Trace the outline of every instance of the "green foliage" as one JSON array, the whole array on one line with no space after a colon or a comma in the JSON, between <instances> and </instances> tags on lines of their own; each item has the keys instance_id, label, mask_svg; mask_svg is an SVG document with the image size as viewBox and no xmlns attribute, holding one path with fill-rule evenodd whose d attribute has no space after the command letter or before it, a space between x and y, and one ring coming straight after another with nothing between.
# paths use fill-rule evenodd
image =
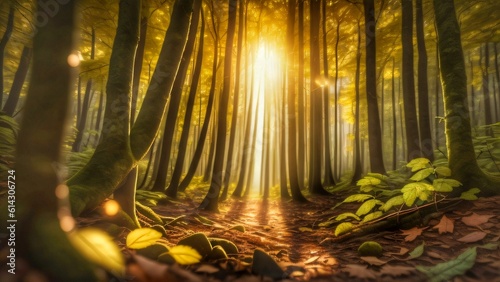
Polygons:
<instances>
[{"instance_id":1,"label":"green foliage","mask_svg":"<svg viewBox=\"0 0 500 282\"><path fill-rule=\"evenodd\" d=\"M329 226L340 221L342 222L336 226L335 235L338 236L347 233L358 226L381 218L392 213L396 214L400 211L428 204L432 201L439 201L445 198L446 193L452 192L454 188L461 186L461 182L447 177L451 176L451 171L443 162L439 161L432 163L427 158L418 158L409 162L406 167L398 171L391 172L387 175L371 173L356 183L362 193L349 196L340 203L348 203L361 202L355 213L351 212L346 212L319 224L319 226ZM480 192L477 190L470 190L462 194L462 198L472 200L476 197L474 194Z\"/></svg>"},{"instance_id":2,"label":"green foliage","mask_svg":"<svg viewBox=\"0 0 500 282\"><path fill-rule=\"evenodd\" d=\"M420 271L426 274L431 281L446 281L454 277L459 275L463 275L467 270L471 269L474 265L477 253L476 252L476 247L468 249L460 255L455 259L445 262L436 265L431 267L425 266L417 266L416 268Z\"/></svg>"},{"instance_id":3,"label":"green foliage","mask_svg":"<svg viewBox=\"0 0 500 282\"><path fill-rule=\"evenodd\" d=\"M0 111L0 179L7 179L7 171L13 167L9 165L14 162L14 155L16 144L17 136L19 131L19 127L17 123L14 119Z\"/></svg>"},{"instance_id":4,"label":"green foliage","mask_svg":"<svg viewBox=\"0 0 500 282\"><path fill-rule=\"evenodd\" d=\"M358 254L361 256L373 256L377 257L382 255L383 249L381 245L377 242L373 241L367 241L363 243L362 243L358 249Z\"/></svg>"},{"instance_id":5,"label":"green foliage","mask_svg":"<svg viewBox=\"0 0 500 282\"><path fill-rule=\"evenodd\" d=\"M462 192L460 198L466 200L477 200L478 198L475 194L479 193L480 191L480 189L478 188L473 188L471 189L467 190L469 191Z\"/></svg>"},{"instance_id":6,"label":"green foliage","mask_svg":"<svg viewBox=\"0 0 500 282\"><path fill-rule=\"evenodd\" d=\"M425 242L421 242L423 243L416 247L415 248L415 249L409 253L410 259L412 259L420 257L424 252L425 246Z\"/></svg>"}]
</instances>

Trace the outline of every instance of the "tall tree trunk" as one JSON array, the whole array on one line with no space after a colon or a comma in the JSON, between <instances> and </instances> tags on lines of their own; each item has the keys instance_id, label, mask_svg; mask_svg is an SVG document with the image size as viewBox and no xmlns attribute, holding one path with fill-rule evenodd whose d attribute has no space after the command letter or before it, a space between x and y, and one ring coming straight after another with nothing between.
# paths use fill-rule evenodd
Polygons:
<instances>
[{"instance_id":1,"label":"tall tree trunk","mask_svg":"<svg viewBox=\"0 0 500 282\"><path fill-rule=\"evenodd\" d=\"M428 74L427 70L428 66L428 58L425 44L424 25L423 7L422 0L416 0L416 30L418 54L418 102L419 120L420 144L423 157L424 157L432 161L434 160L434 155L432 137L430 119L428 85Z\"/></svg>"},{"instance_id":2,"label":"tall tree trunk","mask_svg":"<svg viewBox=\"0 0 500 282\"><path fill-rule=\"evenodd\" d=\"M147 32L148 22L148 10L145 6L145 2L143 0L142 7L142 14L140 24L140 36L135 58L134 65L133 84L132 88L131 113L131 126L133 125L136 115L137 101L139 94L141 75L145 50Z\"/></svg>"},{"instance_id":3,"label":"tall tree trunk","mask_svg":"<svg viewBox=\"0 0 500 282\"><path fill-rule=\"evenodd\" d=\"M115 43L124 54L117 52L112 53L111 61L115 64L114 60L120 62L117 70L113 71L110 63L110 75L108 81L105 120L103 124L102 138L92 158L86 166L68 181L72 213L76 216L87 210L94 208L113 192L132 168L144 157L153 143L162 119L167 102L186 42L192 11L192 0L177 0L174 4L171 19L160 54L157 65L138 116L130 133L128 150L123 149L128 142L115 136L123 133L130 125L130 119L123 116L130 116L130 101L133 67L133 62L138 41L139 26L140 0L122 0L123 6L133 5L131 15L130 24L126 27L118 26L124 30L117 31L117 36L123 32L123 38L115 38ZM127 61L128 67L124 67L123 63ZM113 94L120 96L113 99ZM127 94L127 97L119 97Z\"/></svg>"},{"instance_id":4,"label":"tall tree trunk","mask_svg":"<svg viewBox=\"0 0 500 282\"><path fill-rule=\"evenodd\" d=\"M321 179L321 160L323 151L322 148L322 141L323 137L322 130L322 91L316 81L321 80L320 61L320 49L319 38L320 16L321 4L320 0L311 0L310 3L310 83L310 99L311 107L310 116L311 120L310 133L310 150L311 160L309 166L309 191L314 194L324 194L328 193L323 187Z\"/></svg>"},{"instance_id":5,"label":"tall tree trunk","mask_svg":"<svg viewBox=\"0 0 500 282\"><path fill-rule=\"evenodd\" d=\"M370 161L371 171L373 172L385 174L385 169L383 161L382 140L378 105L376 89L376 35L375 37L376 28L374 0L363 0L364 6L365 27L366 45L366 89L368 113L368 130Z\"/></svg>"},{"instance_id":6,"label":"tall tree trunk","mask_svg":"<svg viewBox=\"0 0 500 282\"><path fill-rule=\"evenodd\" d=\"M237 161L233 158L235 141L238 118L239 100L240 94L241 60L243 47L244 13L244 0L240 0L239 6L238 25L238 37L236 50L237 50L236 58L235 75L235 79L233 93L233 99L231 123L231 129L230 133L228 150L226 160L226 167L223 182L223 186L224 188L221 196L221 200L225 200L227 197L233 165L233 161Z\"/></svg>"},{"instance_id":7,"label":"tall tree trunk","mask_svg":"<svg viewBox=\"0 0 500 282\"><path fill-rule=\"evenodd\" d=\"M335 91L334 89L335 99L335 116L334 120L335 126L333 144L334 142L334 151L333 160L335 164L334 169L335 173L332 173L332 166L331 164L332 160L330 150L330 127L330 109L329 96L330 83L328 67L328 46L327 42L326 17L326 0L322 0L322 33L323 55L323 68L324 84L322 87L323 103L324 151L324 174L323 185L327 187L335 185L334 175L337 176L337 167L338 157L337 150L338 134L337 136L338 128L338 120L337 116L338 112L337 89L335 84ZM338 41L338 28L337 33L336 51L337 51ZM338 66L337 57L336 58L336 75Z\"/></svg>"},{"instance_id":8,"label":"tall tree trunk","mask_svg":"<svg viewBox=\"0 0 500 282\"><path fill-rule=\"evenodd\" d=\"M496 122L500 121L500 95L500 70L498 62L498 56L497 43L493 43L495 71L497 84L497 90L495 98L495 104L494 102L496 113Z\"/></svg>"},{"instance_id":9,"label":"tall tree trunk","mask_svg":"<svg viewBox=\"0 0 500 282\"><path fill-rule=\"evenodd\" d=\"M403 47L402 56L403 64L402 68L404 108L406 131L407 153L407 161L422 156L420 145L420 141L418 129L418 124L416 108L414 77L414 62L413 58L414 54L413 49L413 8L412 0L402 0L402 49Z\"/></svg>"},{"instance_id":10,"label":"tall tree trunk","mask_svg":"<svg viewBox=\"0 0 500 282\"><path fill-rule=\"evenodd\" d=\"M297 79L298 83L297 102L298 107L297 116L298 120L297 125L298 140L297 145L298 149L297 154L297 174L300 187L303 188L305 181L305 168L306 162L305 147L306 149L305 140L306 136L305 125L305 99L304 88L305 90L304 81L304 48L305 44L304 39L304 0L298 0L298 75Z\"/></svg>"},{"instance_id":11,"label":"tall tree trunk","mask_svg":"<svg viewBox=\"0 0 500 282\"><path fill-rule=\"evenodd\" d=\"M444 103L446 114L445 124L449 166L452 172L452 178L453 178L463 183L462 189L455 189L453 193L459 195L460 190L476 187L480 189L482 195L491 195L500 193L500 178L487 175L481 171L477 163L472 138L469 110L467 100L467 82L464 58L461 42L460 28L457 20L455 8L453 0L434 0L434 11L436 19L440 64Z\"/></svg>"},{"instance_id":12,"label":"tall tree trunk","mask_svg":"<svg viewBox=\"0 0 500 282\"><path fill-rule=\"evenodd\" d=\"M14 4L10 4L8 17L7 22L5 27L5 31L1 39L0 40L0 108L2 108L3 101L4 87L4 61L5 49L8 42L12 34L14 26Z\"/></svg>"},{"instance_id":13,"label":"tall tree trunk","mask_svg":"<svg viewBox=\"0 0 500 282\"><path fill-rule=\"evenodd\" d=\"M482 67L482 84L483 96L485 120L485 124L488 125L492 123L491 100L489 85L489 44L485 42L484 47L484 52L483 56L484 60L484 67ZM485 131L489 135L493 134L492 133L491 129L489 129Z\"/></svg>"},{"instance_id":14,"label":"tall tree trunk","mask_svg":"<svg viewBox=\"0 0 500 282\"><path fill-rule=\"evenodd\" d=\"M225 53L223 86L221 96L219 102L219 106L217 130L216 152L214 162L210 187L208 192L200 205L200 208L206 210L216 212L218 211L218 203L220 194L220 190L223 183L224 169L224 165L226 146L227 117L229 96L231 84L232 70L232 53L235 29L236 25L236 15L238 0L228 0L229 8L228 23L226 39Z\"/></svg>"},{"instance_id":15,"label":"tall tree trunk","mask_svg":"<svg viewBox=\"0 0 500 282\"><path fill-rule=\"evenodd\" d=\"M393 129L392 136L392 169L396 171L397 165L397 125L396 104L396 100L395 79L395 59L393 56L392 65L392 72L391 85L392 114L392 125Z\"/></svg>"},{"instance_id":16,"label":"tall tree trunk","mask_svg":"<svg viewBox=\"0 0 500 282\"><path fill-rule=\"evenodd\" d=\"M195 10L192 18L188 38L182 57L180 66L177 72L169 102L164 130L161 151L161 157L159 163L159 171L151 191L165 191L167 183L170 161L173 158L172 153L172 145L174 141L177 133L177 118L179 114L181 100L185 83L186 76L190 63L195 44L198 27L199 17L199 14ZM198 5L198 1L195 1L196 5Z\"/></svg>"},{"instance_id":17,"label":"tall tree trunk","mask_svg":"<svg viewBox=\"0 0 500 282\"><path fill-rule=\"evenodd\" d=\"M353 184L357 182L357 180L361 179L363 169L361 160L362 152L360 136L360 105L361 101L360 92L360 75L361 55L362 57L361 48L361 32L360 23L358 19L357 26L357 43L356 62L355 85L356 104L355 109L355 122L354 129L355 133L354 142L354 170L353 177L351 181Z\"/></svg>"},{"instance_id":18,"label":"tall tree trunk","mask_svg":"<svg viewBox=\"0 0 500 282\"><path fill-rule=\"evenodd\" d=\"M75 1L67 1L65 5L61 5L58 13L47 19L47 23L39 28L33 40L34 57L32 75L25 105L25 110L18 138L16 157L16 170L8 180L17 180L16 193L17 198L16 217L17 222L6 219L7 213L2 213L2 222L15 222L7 224L17 229L16 254L29 262L32 267L46 274L46 279L52 281L96 281L94 271L88 262L74 248L68 240L68 235L63 231L71 231L75 226L61 224L58 217L67 207L59 208L61 200L55 196L54 191L67 192L67 188L59 177L57 164L63 162L61 154L69 106L74 80L75 70L68 65L67 57L76 49L74 31L77 27L75 20ZM37 6L38 13L44 13L40 0ZM6 201L2 201L2 210L7 210Z\"/></svg>"},{"instance_id":19,"label":"tall tree trunk","mask_svg":"<svg viewBox=\"0 0 500 282\"><path fill-rule=\"evenodd\" d=\"M9 95L3 108L3 111L8 115L12 117L15 113L18 103L21 92L28 72L31 59L32 55L32 48L30 47L24 46L18 67L16 72L14 78Z\"/></svg>"},{"instance_id":20,"label":"tall tree trunk","mask_svg":"<svg viewBox=\"0 0 500 282\"><path fill-rule=\"evenodd\" d=\"M205 23L202 12L202 16L198 50L195 67L194 67L190 90L186 107L186 111L184 119L181 137L179 143L179 148L174 170L168 187L166 190L166 194L171 197L176 197L179 183L184 165L184 161L186 152L191 124L191 119L195 102L196 95L201 74L201 70L203 57L204 31ZM199 17L201 10L201 0L196 0L193 9L193 18ZM197 22L193 20L192 26Z\"/></svg>"},{"instance_id":21,"label":"tall tree trunk","mask_svg":"<svg viewBox=\"0 0 500 282\"><path fill-rule=\"evenodd\" d=\"M295 89L296 85L294 63L294 33L296 0L290 0L288 4L287 29L286 33L287 43L286 47L287 53L286 65L287 79L287 99L283 101L283 103L287 102L288 106L288 111L287 115L288 123L288 134L287 138L288 158L288 178L293 199L297 201L304 201L306 200L301 193L297 170L297 155L296 140L297 136L296 127L296 106Z\"/></svg>"},{"instance_id":22,"label":"tall tree trunk","mask_svg":"<svg viewBox=\"0 0 500 282\"><path fill-rule=\"evenodd\" d=\"M216 132L217 124L216 120L213 120L211 124L211 129L210 146L208 158L204 173L203 180L204 182L208 182L210 179L213 167L214 159L215 155L216 141ZM214 114L217 114L217 110L216 113Z\"/></svg>"}]
</instances>

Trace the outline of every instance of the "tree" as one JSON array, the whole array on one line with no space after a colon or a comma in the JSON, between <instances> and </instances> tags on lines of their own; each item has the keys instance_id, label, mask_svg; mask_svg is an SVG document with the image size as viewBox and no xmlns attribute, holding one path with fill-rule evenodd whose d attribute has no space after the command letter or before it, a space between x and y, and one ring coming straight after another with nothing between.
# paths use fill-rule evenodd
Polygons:
<instances>
[{"instance_id":1,"label":"tree","mask_svg":"<svg viewBox=\"0 0 500 282\"><path fill-rule=\"evenodd\" d=\"M213 166L211 182L209 190L207 194L200 205L200 208L209 211L218 211L218 204L220 192L223 183L224 169L223 171L224 165L226 145L227 116L229 95L231 83L232 55L233 42L236 24L236 13L238 0L228 0L229 8L228 23L226 39L226 44L224 64L224 73L222 93L219 102L216 147L215 157Z\"/></svg>"},{"instance_id":2,"label":"tree","mask_svg":"<svg viewBox=\"0 0 500 282\"><path fill-rule=\"evenodd\" d=\"M434 159L429 109L428 92L428 74L427 69L428 65L427 60L428 60L426 47L425 45L424 24L423 7L422 0L416 0L416 30L418 54L418 112L419 110L418 118L420 137L420 147L424 157L432 161Z\"/></svg>"},{"instance_id":3,"label":"tree","mask_svg":"<svg viewBox=\"0 0 500 282\"><path fill-rule=\"evenodd\" d=\"M121 136L113 136L109 131L117 132L119 129L123 135L125 127L129 127L130 122L128 118L124 119L124 115L129 115L130 101L106 99L106 112L110 112L103 125L101 142L87 165L67 182L70 189L70 197L72 213L76 216L99 205L105 198L111 195L131 169L145 156L153 143L163 117L167 102L186 42L192 11L192 0L177 0L174 4L170 23L165 36L156 67L137 118L129 134L129 146L125 149L126 140ZM119 95L118 86L126 87L121 91L130 91L133 68L133 61L136 47L131 47L131 43L137 42L137 34L131 38L124 41L123 46L116 44L127 51L127 59L132 60L128 66L121 67L115 72L110 71L108 82L107 92L114 91ZM137 29L139 24L140 3L136 3L134 10L137 20ZM129 33L133 29L127 28L123 31ZM126 85L123 80L130 81ZM119 62L126 60L122 57Z\"/></svg>"},{"instance_id":4,"label":"tree","mask_svg":"<svg viewBox=\"0 0 500 282\"><path fill-rule=\"evenodd\" d=\"M453 0L434 0L434 11L435 15L438 39L439 60L441 73L441 80L443 91L443 97L446 114L445 125L446 140L449 164L453 178L461 182L464 188L460 190L476 187L480 189L482 195L492 195L500 193L500 178L485 174L478 166L472 140L470 116L467 99L467 83L464 56L462 48L460 29L456 16L455 4ZM455 189L454 194L459 193L459 189Z\"/></svg>"},{"instance_id":5,"label":"tree","mask_svg":"<svg viewBox=\"0 0 500 282\"><path fill-rule=\"evenodd\" d=\"M365 60L366 64L366 90L368 114L368 128L369 150L371 171L384 174L385 173L385 169L383 161L382 140L378 104L377 100L376 85L376 26L375 15L374 0L363 0L364 6L365 27L366 45L366 56Z\"/></svg>"},{"instance_id":6,"label":"tree","mask_svg":"<svg viewBox=\"0 0 500 282\"><path fill-rule=\"evenodd\" d=\"M14 78L9 95L5 104L2 110L10 116L14 116L18 103L21 94L22 88L26 78L31 60L32 54L32 47L24 46L19 65Z\"/></svg>"},{"instance_id":7,"label":"tree","mask_svg":"<svg viewBox=\"0 0 500 282\"><path fill-rule=\"evenodd\" d=\"M402 49L403 47L402 54L402 68L403 90L404 110L406 134L407 154L407 162L414 158L422 156L420 146L420 141L418 129L418 124L415 101L414 69L414 62L413 58L414 54L413 49L413 5L412 0L402 0Z\"/></svg>"},{"instance_id":8,"label":"tree","mask_svg":"<svg viewBox=\"0 0 500 282\"><path fill-rule=\"evenodd\" d=\"M61 199L57 198L54 191L62 198L61 193L67 192L67 187L61 183L59 164L62 160L61 150L63 143L64 131L68 115L69 103L73 86L76 62L71 66L68 63L68 57L76 49L74 31L77 27L75 19L75 1L66 1L64 5L59 6L59 12L48 18L39 0L37 11L48 19L45 25L40 27L34 37L33 44L33 66L30 84L25 105L25 110L18 138L16 158L16 170L11 179L16 180L16 194L17 198L16 217L17 238L16 247L20 256L26 259L35 268L45 273L49 281L95 281L96 277L90 265L71 245L65 232L73 229L74 225L62 224L57 217L67 211L65 216L69 216L68 206L58 208ZM3 222L8 221L2 217Z\"/></svg>"}]
</instances>

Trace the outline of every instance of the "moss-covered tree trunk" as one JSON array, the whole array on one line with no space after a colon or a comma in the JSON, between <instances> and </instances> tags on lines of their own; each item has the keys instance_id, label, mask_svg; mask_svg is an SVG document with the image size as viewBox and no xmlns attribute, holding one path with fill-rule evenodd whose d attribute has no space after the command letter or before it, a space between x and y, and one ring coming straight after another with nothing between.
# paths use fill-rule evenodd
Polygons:
<instances>
[{"instance_id":1,"label":"moss-covered tree trunk","mask_svg":"<svg viewBox=\"0 0 500 282\"><path fill-rule=\"evenodd\" d=\"M102 130L101 143L97 148L91 160L82 170L69 180L71 206L73 215L78 216L84 211L97 207L104 199L112 194L128 173L147 152L153 143L165 111L167 102L185 45L192 12L192 0L179 0L175 2L170 22L155 70L139 114L129 134L130 114L130 98L134 56L138 41L140 6L140 0L127 0L121 2L120 13L129 15L119 23L115 43L117 51L113 51L110 64L110 75L108 80L107 93L113 95L107 98L106 115Z\"/></svg>"},{"instance_id":2,"label":"moss-covered tree trunk","mask_svg":"<svg viewBox=\"0 0 500 282\"><path fill-rule=\"evenodd\" d=\"M12 3L9 8L9 13L7 21L5 28L5 32L0 40L0 109L2 106L3 97L4 89L4 73L3 75L5 49L8 42L12 34L14 26L14 4Z\"/></svg>"},{"instance_id":3,"label":"moss-covered tree trunk","mask_svg":"<svg viewBox=\"0 0 500 282\"><path fill-rule=\"evenodd\" d=\"M464 58L461 42L460 28L457 20L455 8L453 0L434 0L434 7L438 39L439 59L445 111L445 128L447 148L449 160L449 166L452 171L452 177L462 182L465 188L471 188L476 187L481 189L483 195L491 195L500 193L500 178L487 175L481 171L477 163L472 140L471 131L470 117L467 99L467 82Z\"/></svg>"},{"instance_id":4,"label":"moss-covered tree trunk","mask_svg":"<svg viewBox=\"0 0 500 282\"><path fill-rule=\"evenodd\" d=\"M59 202L54 192L57 186L61 184L59 164L62 160L61 152L68 114L70 97L74 83L74 70L68 64L68 57L75 49L75 1L67 1L67 3L59 6L59 13L47 18L47 23L38 29L33 41L33 68L20 132L18 138L15 176L10 179L15 181L15 198L16 210L11 220L18 220L6 224L15 227L17 239L15 243L18 270L15 275L19 275L19 256L28 260L31 265L46 274L49 281L95 281L94 273L86 260L73 248L61 226L58 218ZM38 5L38 13L44 13L41 5ZM2 223L7 220L2 217ZM17 276L13 281L21 278Z\"/></svg>"}]
</instances>

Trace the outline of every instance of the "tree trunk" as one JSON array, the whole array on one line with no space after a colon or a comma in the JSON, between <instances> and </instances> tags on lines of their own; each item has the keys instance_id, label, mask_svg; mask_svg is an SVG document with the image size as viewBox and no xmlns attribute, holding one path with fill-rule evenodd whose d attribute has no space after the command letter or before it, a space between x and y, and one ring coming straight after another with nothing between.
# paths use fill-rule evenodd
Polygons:
<instances>
[{"instance_id":1,"label":"tree trunk","mask_svg":"<svg viewBox=\"0 0 500 282\"><path fill-rule=\"evenodd\" d=\"M488 125L492 123L492 119L491 106L492 103L491 98L489 86L489 44L485 42L484 47L484 55L483 53L484 61L484 67L482 67L482 82L483 96L485 121L485 125ZM493 130L489 129L485 131L487 135L491 135Z\"/></svg>"},{"instance_id":2,"label":"tree trunk","mask_svg":"<svg viewBox=\"0 0 500 282\"><path fill-rule=\"evenodd\" d=\"M334 175L337 176L337 165L338 159L337 150L338 134L337 136L338 128L338 121L337 117L338 111L337 90L336 85L334 90L335 98L335 116L334 120L335 126L333 144L334 142L334 151L333 160L335 164L334 169L335 173L332 173L332 166L331 164L332 160L330 150L330 127L330 109L329 96L330 83L328 67L328 46L327 42L326 17L326 0L322 0L322 33L323 55L323 76L325 80L322 88L323 100L323 104L324 150L324 175L323 184L326 188L335 185ZM337 35L336 50L337 52L338 40L338 31L339 23L337 26ZM336 75L338 68L338 59L336 55ZM336 80L335 84L337 84Z\"/></svg>"},{"instance_id":3,"label":"tree trunk","mask_svg":"<svg viewBox=\"0 0 500 282\"><path fill-rule=\"evenodd\" d=\"M130 120L131 122L131 126L133 125L136 115L137 101L139 94L141 75L145 50L147 32L148 22L148 11L145 6L143 0L142 7L142 15L140 23L140 36L136 53L134 64L133 84L132 88L131 111L131 116Z\"/></svg>"},{"instance_id":4,"label":"tree trunk","mask_svg":"<svg viewBox=\"0 0 500 282\"><path fill-rule=\"evenodd\" d=\"M418 53L418 99L419 121L418 119L420 134L420 144L423 157L424 157L432 161L434 160L434 154L430 121L428 85L428 74L427 70L428 66L428 58L425 44L424 25L423 7L422 0L416 0L416 29Z\"/></svg>"},{"instance_id":5,"label":"tree trunk","mask_svg":"<svg viewBox=\"0 0 500 282\"><path fill-rule=\"evenodd\" d=\"M376 38L375 34L376 28L374 0L363 0L364 6L365 27L366 43L366 89L368 113L368 130L370 161L371 171L377 173L385 174L385 169L383 161L382 140L378 105L376 89Z\"/></svg>"},{"instance_id":6,"label":"tree trunk","mask_svg":"<svg viewBox=\"0 0 500 282\"><path fill-rule=\"evenodd\" d=\"M358 19L357 26L357 43L356 62L355 85L356 104L355 109L355 122L354 129L355 133L354 142L354 170L353 177L351 181L353 185L361 178L363 169L362 166L361 157L362 153L360 135L360 105L361 101L360 94L360 74L361 70L360 66L362 53L361 52L361 32L360 23Z\"/></svg>"},{"instance_id":7,"label":"tree trunk","mask_svg":"<svg viewBox=\"0 0 500 282\"><path fill-rule=\"evenodd\" d=\"M11 4L9 8L9 12L4 34L0 40L0 108L2 108L2 104L4 91L4 61L5 49L8 42L12 34L14 26L14 4Z\"/></svg>"},{"instance_id":8,"label":"tree trunk","mask_svg":"<svg viewBox=\"0 0 500 282\"><path fill-rule=\"evenodd\" d=\"M310 150L311 160L309 166L309 191L314 194L324 194L328 193L323 187L321 179L321 172L322 144L323 135L322 132L322 91L317 82L321 80L320 63L320 54L319 33L321 4L320 0L311 0L310 3L310 90L310 97L311 109L310 116L311 120L310 133Z\"/></svg>"},{"instance_id":9,"label":"tree trunk","mask_svg":"<svg viewBox=\"0 0 500 282\"><path fill-rule=\"evenodd\" d=\"M235 75L235 82L233 91L233 99L231 123L231 129L229 139L229 143L228 150L226 158L226 167L223 182L223 186L224 188L221 196L221 200L225 200L227 197L229 187L233 164L233 154L234 149L237 125L238 119L238 115L240 91L240 86L241 60L243 47L244 13L244 0L240 0L239 6L238 27L238 38L236 50L237 50L236 58Z\"/></svg>"},{"instance_id":10,"label":"tree trunk","mask_svg":"<svg viewBox=\"0 0 500 282\"><path fill-rule=\"evenodd\" d=\"M165 39L152 80L150 84L139 114L130 134L130 140L129 151L124 148L128 142L110 134L120 130L121 135L130 125L129 118L122 118L126 113L129 117L130 105L129 96L116 100L109 96L109 92L123 95L131 93L133 62L138 39L140 2L136 0L127 0L132 2L133 18L129 20L132 26L122 27L125 39L115 38L115 43L124 54L120 54L113 52L111 61L116 60L120 63L117 70L113 71L110 63L110 76L108 80L108 94L106 105L105 121L103 125L102 138L91 160L85 167L69 180L71 207L74 215L79 215L84 211L94 208L98 205L116 189L126 175L147 152L153 143L165 110L166 104L180 61L186 41L192 10L192 0L179 0L175 2L170 23L166 33ZM128 62L128 67L122 67L124 62ZM118 89L119 85L125 89ZM118 43L121 39L124 43ZM117 31L117 35L121 33Z\"/></svg>"},{"instance_id":11,"label":"tree trunk","mask_svg":"<svg viewBox=\"0 0 500 282\"><path fill-rule=\"evenodd\" d=\"M305 125L305 115L304 111L306 106L305 102L304 87L304 48L305 44L304 39L304 0L298 0L298 76L297 78L298 82L297 103L298 107L297 116L298 120L297 124L298 130L298 140L297 145L298 149L297 154L297 174L300 188L303 188L305 181L305 166L306 162L305 147L306 149L305 140L306 136Z\"/></svg>"},{"instance_id":12,"label":"tree trunk","mask_svg":"<svg viewBox=\"0 0 500 282\"><path fill-rule=\"evenodd\" d=\"M397 169L397 125L396 104L396 100L395 79L395 59L393 56L392 65L392 72L391 85L392 114L392 123L393 127L392 138L392 169L395 170Z\"/></svg>"},{"instance_id":13,"label":"tree trunk","mask_svg":"<svg viewBox=\"0 0 500 282\"><path fill-rule=\"evenodd\" d=\"M455 8L453 0L434 0L434 9L436 20L442 85L443 89L444 104L446 113L445 123L447 147L449 162L449 166L452 172L452 177L463 184L462 189L455 189L453 193L458 195L461 190L476 187L480 189L482 195L491 195L500 193L500 178L487 175L481 171L477 163L472 139L470 118L467 100L467 81L465 67L464 57L462 49L460 30L456 16Z\"/></svg>"},{"instance_id":14,"label":"tree trunk","mask_svg":"<svg viewBox=\"0 0 500 282\"><path fill-rule=\"evenodd\" d=\"M403 63L402 67L403 89L404 110L406 130L407 154L407 160L408 162L413 159L422 156L420 145L420 141L418 129L418 124L416 108L414 77L413 44L413 13L412 0L402 0L402 44L403 52L402 57Z\"/></svg>"},{"instance_id":15,"label":"tree trunk","mask_svg":"<svg viewBox=\"0 0 500 282\"><path fill-rule=\"evenodd\" d=\"M14 116L22 89L28 72L31 59L32 55L32 48L30 47L24 46L18 67L16 72L14 78L9 95L3 108L3 111L8 115L12 117Z\"/></svg>"},{"instance_id":16,"label":"tree trunk","mask_svg":"<svg viewBox=\"0 0 500 282\"><path fill-rule=\"evenodd\" d=\"M181 63L177 72L176 76L168 104L168 108L166 116L166 120L163 133L163 137L161 149L161 156L159 161L158 174L153 184L152 191L162 192L166 189L170 160L173 159L172 150L172 144L175 139L177 124L177 118L179 114L181 100L183 93L187 71L189 67L196 39L197 29L198 31L199 13L194 12L192 18L187 42L182 56Z\"/></svg>"},{"instance_id":17,"label":"tree trunk","mask_svg":"<svg viewBox=\"0 0 500 282\"><path fill-rule=\"evenodd\" d=\"M200 205L200 208L206 210L214 212L218 212L218 204L221 187L223 183L224 169L224 165L226 146L227 117L229 96L231 84L232 71L232 54L233 44L236 22L236 13L238 2L238 0L228 0L229 8L228 23L226 39L224 69L224 75L222 92L219 102L219 106L217 130L217 140L215 156L210 187L207 194Z\"/></svg>"},{"instance_id":18,"label":"tree trunk","mask_svg":"<svg viewBox=\"0 0 500 282\"><path fill-rule=\"evenodd\" d=\"M168 187L166 190L166 194L171 197L176 197L179 183L184 165L184 161L185 157L190 129L192 115L195 102L196 95L201 74L201 70L203 57L204 31L205 23L202 13L201 29L199 39L199 44L197 53L196 62L193 72L190 91L188 96L188 100L186 106L186 111L184 119L181 137L179 143L179 148L174 170ZM196 0L193 9L193 18L199 17L201 9L201 0ZM192 26L198 21L193 20Z\"/></svg>"},{"instance_id":19,"label":"tree trunk","mask_svg":"<svg viewBox=\"0 0 500 282\"><path fill-rule=\"evenodd\" d=\"M60 5L60 12L49 18L44 26L39 27L33 41L33 66L30 84L25 105L25 110L18 138L16 158L16 171L11 171L9 180L17 181L16 191L17 203L15 221L5 219L6 213L2 213L2 222L15 222L8 225L17 228L16 254L28 261L32 267L43 272L49 281L96 281L93 268L70 243L66 233L73 229L75 225L63 225L58 216L70 217L67 206L58 207L66 198L58 199L53 191L66 192L68 187L61 183L59 163L64 162L61 155L69 106L74 80L75 70L68 65L67 57L76 49L74 31L77 27L75 19L75 1L67 1L65 5ZM37 8L40 14L44 12L40 0ZM2 205L2 210L7 210L6 204Z\"/></svg>"}]
</instances>

